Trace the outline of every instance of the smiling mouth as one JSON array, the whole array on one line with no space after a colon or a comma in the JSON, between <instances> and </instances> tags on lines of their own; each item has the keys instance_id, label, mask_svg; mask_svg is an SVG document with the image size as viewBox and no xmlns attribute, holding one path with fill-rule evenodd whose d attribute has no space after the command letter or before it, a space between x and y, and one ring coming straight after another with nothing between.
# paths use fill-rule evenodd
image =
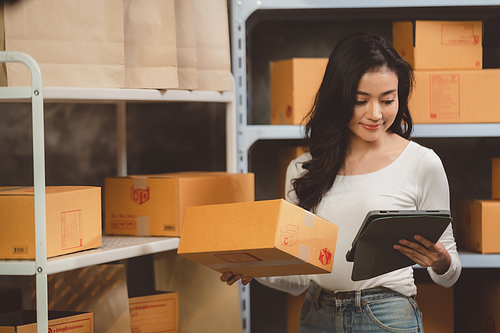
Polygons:
<instances>
[{"instance_id":1,"label":"smiling mouth","mask_svg":"<svg viewBox=\"0 0 500 333\"><path fill-rule=\"evenodd\" d=\"M376 130L382 127L383 124L361 124L362 127L368 130Z\"/></svg>"}]
</instances>

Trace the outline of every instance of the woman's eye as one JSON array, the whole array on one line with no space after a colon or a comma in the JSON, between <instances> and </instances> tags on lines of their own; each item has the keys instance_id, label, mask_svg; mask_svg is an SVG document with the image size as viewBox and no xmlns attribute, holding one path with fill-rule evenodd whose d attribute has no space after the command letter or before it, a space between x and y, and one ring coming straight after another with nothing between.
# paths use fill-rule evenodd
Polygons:
<instances>
[{"instance_id":1,"label":"woman's eye","mask_svg":"<svg viewBox=\"0 0 500 333\"><path fill-rule=\"evenodd\" d=\"M381 102L385 104L388 105L392 104L395 100L396 99L394 99L392 100L385 100Z\"/></svg>"},{"instance_id":2,"label":"woman's eye","mask_svg":"<svg viewBox=\"0 0 500 333\"><path fill-rule=\"evenodd\" d=\"M357 101L356 100L355 105L360 105L358 106L364 105L368 102L366 101Z\"/></svg>"}]
</instances>

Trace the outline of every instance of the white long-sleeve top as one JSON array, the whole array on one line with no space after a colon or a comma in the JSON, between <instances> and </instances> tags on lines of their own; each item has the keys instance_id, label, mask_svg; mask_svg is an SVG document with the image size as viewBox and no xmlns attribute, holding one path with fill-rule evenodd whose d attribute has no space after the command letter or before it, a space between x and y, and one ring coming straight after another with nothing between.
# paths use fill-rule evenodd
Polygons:
<instances>
[{"instance_id":1,"label":"white long-sleeve top","mask_svg":"<svg viewBox=\"0 0 500 333\"><path fill-rule=\"evenodd\" d=\"M337 242L332 272L327 274L258 278L259 282L270 287L296 295L306 290L311 279L324 288L335 291L343 291L358 290L381 286L386 287L407 296L415 295L417 290L413 279L413 268L409 267L397 270L368 280L352 281L351 276L353 263L346 260L346 255L367 213L372 210L449 210L449 188L447 178L441 161L435 152L411 141L397 159L389 165L377 171L359 175L337 176L333 186L322 199L317 209L317 215L339 226ZM450 269L442 275L438 275L430 268L426 268L434 282L446 287L452 286L457 280L461 272L461 267L451 223L439 240L451 255ZM286 200L298 205L298 200L292 188L292 181L305 171L302 167L302 163L312 158L308 152L293 160L288 166L286 178Z\"/></svg>"}]
</instances>

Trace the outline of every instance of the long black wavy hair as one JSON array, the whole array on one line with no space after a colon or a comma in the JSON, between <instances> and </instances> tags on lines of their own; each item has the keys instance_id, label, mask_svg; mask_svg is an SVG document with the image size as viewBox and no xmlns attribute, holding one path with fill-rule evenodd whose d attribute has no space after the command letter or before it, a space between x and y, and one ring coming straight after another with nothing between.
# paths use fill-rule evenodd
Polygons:
<instances>
[{"instance_id":1,"label":"long black wavy hair","mask_svg":"<svg viewBox=\"0 0 500 333\"><path fill-rule=\"evenodd\" d=\"M397 115L389 130L409 140L413 126L408 107L408 101L414 82L413 71L410 65L399 56L392 46L381 37L367 33L354 33L343 38L335 47L330 56L322 82L316 96L312 109L306 117L305 138L309 145L309 151L312 157L309 161L303 163L303 167L306 171L298 178L293 180L293 188L299 200L299 205L303 208L314 212L325 194L332 186L345 161L350 137L348 125L353 115L358 85L361 78L365 73L374 71L385 66L395 73L398 78L398 91L399 107Z\"/></svg>"}]
</instances>

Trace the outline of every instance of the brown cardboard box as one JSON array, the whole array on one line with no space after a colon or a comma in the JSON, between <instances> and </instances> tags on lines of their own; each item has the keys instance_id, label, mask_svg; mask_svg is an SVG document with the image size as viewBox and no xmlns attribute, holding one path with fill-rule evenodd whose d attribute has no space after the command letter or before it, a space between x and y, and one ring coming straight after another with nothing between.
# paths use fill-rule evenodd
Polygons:
<instances>
[{"instance_id":1,"label":"brown cardboard box","mask_svg":"<svg viewBox=\"0 0 500 333\"><path fill-rule=\"evenodd\" d=\"M93 313L54 311L48 311L48 332L51 333L61 332L68 333L94 333L94 320ZM36 310L23 310L25 311L20 311L5 313L0 315L0 332L5 333L35 333L37 328L36 319Z\"/></svg>"},{"instance_id":2,"label":"brown cardboard box","mask_svg":"<svg viewBox=\"0 0 500 333\"><path fill-rule=\"evenodd\" d=\"M431 70L436 69L440 70L451 69L482 69L482 21L416 21L414 27L415 32L413 35L413 26L412 22L393 22L393 45L397 52L417 70Z\"/></svg>"},{"instance_id":3,"label":"brown cardboard box","mask_svg":"<svg viewBox=\"0 0 500 333\"><path fill-rule=\"evenodd\" d=\"M466 307L466 316L465 320L466 324L466 332L483 332L488 333L493 332L497 332L500 325L500 285L499 280L482 278L480 279L472 279L468 281L466 287L465 285L467 303L461 305Z\"/></svg>"},{"instance_id":4,"label":"brown cardboard box","mask_svg":"<svg viewBox=\"0 0 500 333\"><path fill-rule=\"evenodd\" d=\"M493 158L492 161L492 198L495 199L500 199L500 158Z\"/></svg>"},{"instance_id":5,"label":"brown cardboard box","mask_svg":"<svg viewBox=\"0 0 500 333\"><path fill-rule=\"evenodd\" d=\"M182 172L165 174L121 177L110 177L105 179L105 234L148 236L180 236L180 231L184 217L185 208L191 206L254 201L254 177L253 173L239 174L234 174L223 172Z\"/></svg>"},{"instance_id":6,"label":"brown cardboard box","mask_svg":"<svg viewBox=\"0 0 500 333\"><path fill-rule=\"evenodd\" d=\"M178 333L179 315L179 300L177 292L172 292L170 293L161 293L136 297L132 297L129 299L131 330L132 333L143 333L166 332Z\"/></svg>"},{"instance_id":7,"label":"brown cardboard box","mask_svg":"<svg viewBox=\"0 0 500 333\"><path fill-rule=\"evenodd\" d=\"M271 124L300 125L305 117L311 109L313 105L315 97L323 78L328 60L327 58L295 58L291 59L271 62L270 67L270 93L271 115Z\"/></svg>"},{"instance_id":8,"label":"brown cardboard box","mask_svg":"<svg viewBox=\"0 0 500 333\"><path fill-rule=\"evenodd\" d=\"M336 225L282 199L244 203L191 207L187 209L178 251L179 254L193 261L207 266L221 273L228 271L248 277L257 277L308 274L317 274L331 272L338 230Z\"/></svg>"},{"instance_id":9,"label":"brown cardboard box","mask_svg":"<svg viewBox=\"0 0 500 333\"><path fill-rule=\"evenodd\" d=\"M279 197L285 199L285 191L286 173L288 166L292 160L303 154L305 152L304 147L298 146L300 147L282 147L279 152L278 157L278 189Z\"/></svg>"},{"instance_id":10,"label":"brown cardboard box","mask_svg":"<svg viewBox=\"0 0 500 333\"><path fill-rule=\"evenodd\" d=\"M97 187L79 186L57 186L53 187L46 187L46 220L47 258L97 247L102 246L101 188ZM17 188L0 188L0 224L2 231L0 235L0 259L35 259L34 204L33 187L19 187Z\"/></svg>"},{"instance_id":11,"label":"brown cardboard box","mask_svg":"<svg viewBox=\"0 0 500 333\"><path fill-rule=\"evenodd\" d=\"M484 253L500 253L500 223L498 223L500 216L500 200L478 200L473 199L469 200L459 200L457 222L458 226L457 231L457 244L473 251Z\"/></svg>"},{"instance_id":12,"label":"brown cardboard box","mask_svg":"<svg viewBox=\"0 0 500 333\"><path fill-rule=\"evenodd\" d=\"M500 69L485 69L483 70L431 71L415 71L416 85L409 102L410 111L415 123L491 123L500 122L500 108L493 103L487 103L490 98L498 93L497 88L500 84Z\"/></svg>"},{"instance_id":13,"label":"brown cardboard box","mask_svg":"<svg viewBox=\"0 0 500 333\"><path fill-rule=\"evenodd\" d=\"M417 293L416 300L423 316L424 333L454 333L454 288L445 288L432 282L430 283L417 283Z\"/></svg>"}]
</instances>

